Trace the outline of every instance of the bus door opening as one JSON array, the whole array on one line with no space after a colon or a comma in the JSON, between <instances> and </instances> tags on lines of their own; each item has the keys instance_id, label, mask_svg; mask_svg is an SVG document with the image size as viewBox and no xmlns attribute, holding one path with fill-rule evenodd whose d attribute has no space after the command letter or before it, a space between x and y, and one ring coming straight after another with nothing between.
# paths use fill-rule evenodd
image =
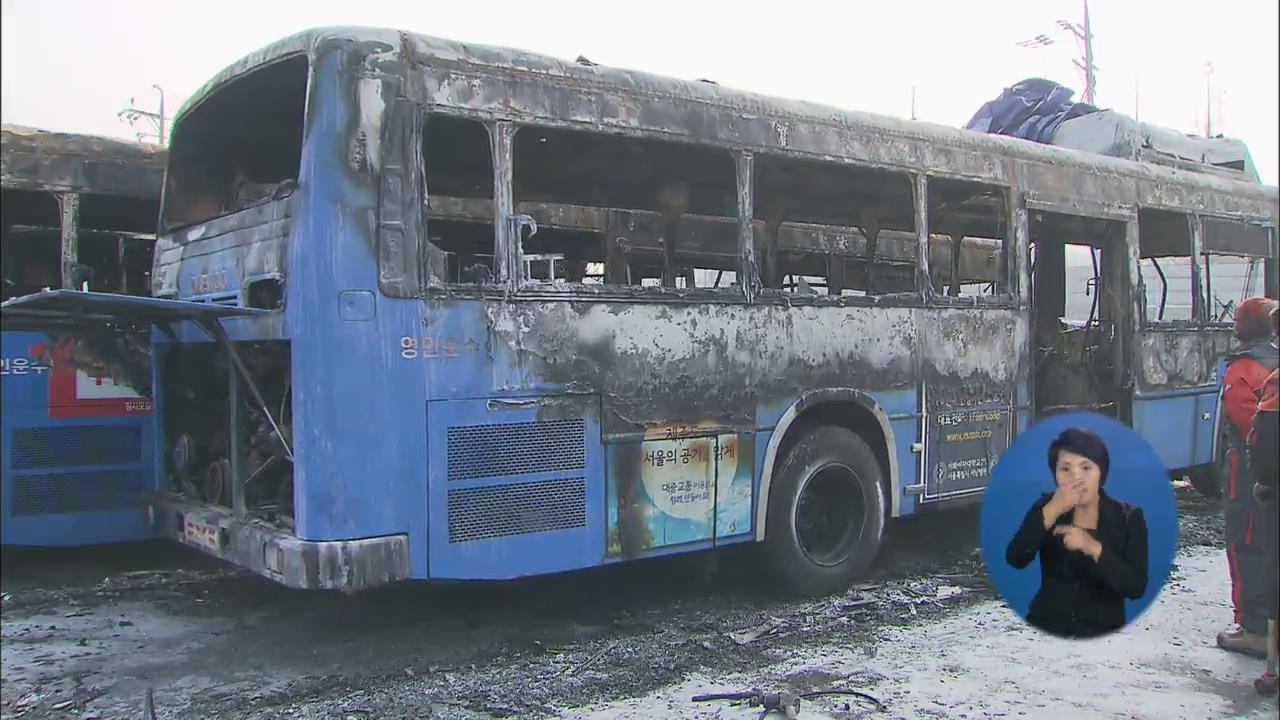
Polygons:
<instances>
[{"instance_id":1,"label":"bus door opening","mask_svg":"<svg viewBox=\"0 0 1280 720\"><path fill-rule=\"evenodd\" d=\"M1035 417L1073 410L1091 410L1124 420L1130 414L1123 391L1125 374L1122 341L1128 294L1125 272L1127 256L1124 252L1124 222L1042 211L1031 211L1029 221L1032 264L1032 331L1035 344L1034 367Z\"/></svg>"}]
</instances>

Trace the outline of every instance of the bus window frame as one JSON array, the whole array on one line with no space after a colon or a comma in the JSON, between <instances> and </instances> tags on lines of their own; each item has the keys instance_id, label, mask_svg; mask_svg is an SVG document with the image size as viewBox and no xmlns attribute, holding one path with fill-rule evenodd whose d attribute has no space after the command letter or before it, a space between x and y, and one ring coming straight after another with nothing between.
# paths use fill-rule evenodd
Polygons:
<instances>
[{"instance_id":1,"label":"bus window frame","mask_svg":"<svg viewBox=\"0 0 1280 720\"><path fill-rule=\"evenodd\" d=\"M1172 332L1192 330L1204 327L1205 306L1205 296L1200 264L1198 260L1201 249L1201 227L1198 209L1181 205L1150 205L1139 202L1135 206L1132 218L1133 236L1132 240L1133 256L1136 262L1136 284L1134 289L1138 312L1135 324L1139 332ZM1163 257L1185 257L1181 255L1143 257L1141 243L1142 225L1140 217L1143 210L1183 215L1187 224L1190 240L1189 258L1191 287L1192 311L1190 319L1170 320L1151 319L1148 312L1147 289L1142 270L1142 261L1148 259L1159 259Z\"/></svg>"},{"instance_id":2,"label":"bus window frame","mask_svg":"<svg viewBox=\"0 0 1280 720\"><path fill-rule=\"evenodd\" d=\"M999 309L1019 309L1025 306L1029 307L1028 282L1023 281L1020 266L1029 255L1029 237L1026 225L1027 201L1024 191L1015 188L1015 184L1003 177L996 178L929 170L917 171L913 173L922 178L924 191L923 205L925 233L917 235L922 238L924 262L918 265L923 277L918 284L925 304L932 307L955 308L973 307ZM1001 242L1001 261L1006 291L1001 293L973 296L951 296L939 292L932 286L928 244L935 232L929 221L929 206L928 189L930 181L935 179L962 182L997 188L1003 195L1005 235Z\"/></svg>"},{"instance_id":3,"label":"bus window frame","mask_svg":"<svg viewBox=\"0 0 1280 720\"><path fill-rule=\"evenodd\" d=\"M744 262L741 217L743 170L739 157L746 153L749 165L752 151L729 145L688 139L647 130L614 130L576 123L540 120L536 121L509 122L513 129L510 135L510 153L503 159L510 163L505 173L494 163L495 181L506 180L506 194L511 200L511 227L498 229L516 233L510 240L515 258L513 265L520 275L513 280L516 296L529 298L552 297L592 298L602 300L628 300L696 302L727 304L742 304L748 302L744 280L749 276L758 282L755 264ZM657 286L554 282L532 279L524 277L524 225L518 221L522 218L514 192L515 163L514 148L515 137L526 128L540 128L590 133L621 138L634 138L707 148L725 152L734 166L735 197L739 205L732 216L714 216L737 225L737 261L735 269L738 285L715 288L673 288ZM640 213L654 213L658 211L650 209L633 211ZM600 207L605 212L621 209ZM495 199L495 225L498 216Z\"/></svg>"},{"instance_id":4,"label":"bus window frame","mask_svg":"<svg viewBox=\"0 0 1280 720\"><path fill-rule=\"evenodd\" d=\"M1197 213L1196 219L1200 241L1195 264L1202 277L1200 288L1202 298L1198 298L1203 311L1199 321L1202 327L1214 329L1231 329L1235 323L1233 319L1219 321L1212 319L1215 311L1212 294L1212 272L1210 258L1215 256L1245 258L1262 260L1263 296L1275 298L1275 280L1271 277L1279 263L1280 250L1276 226L1266 219L1254 216L1232 215L1217 213ZM1256 226L1262 228L1267 234L1267 254L1257 254L1241 251L1208 250L1203 243L1204 219L1210 219Z\"/></svg>"},{"instance_id":5,"label":"bus window frame","mask_svg":"<svg viewBox=\"0 0 1280 720\"><path fill-rule=\"evenodd\" d=\"M317 61L313 51L308 49L299 49L250 67L215 84L200 89L200 96L193 104L182 107L172 121L168 141L169 154L158 200L157 238L176 241L177 236L184 236L189 229L235 215L246 210L279 201L290 201L299 191L307 161L307 150L313 98L316 83ZM188 120L215 97L221 95L238 82L261 72L272 70L300 58L306 63L305 81L302 91L302 112L300 130L298 165L294 173L293 186L278 197L269 197L232 210L220 210L217 214L198 221L170 222L168 215L168 204L171 199L172 148L184 121Z\"/></svg>"},{"instance_id":6,"label":"bus window frame","mask_svg":"<svg viewBox=\"0 0 1280 720\"><path fill-rule=\"evenodd\" d=\"M518 278L502 278L496 271L494 282L482 285L463 283L427 284L424 270L423 297L553 299L569 298L608 301L680 302L685 303L811 305L850 307L880 305L922 306L926 301L919 282L914 291L872 296L805 296L762 288L752 231L757 219L752 217L744 230L743 202L753 203L754 159L762 151L725 144L687 140L648 130L611 132L575 123L550 121L519 121L503 118L498 119L453 110L447 114L482 123L490 130L494 182L494 257L503 255L504 238L512 256L510 267L521 270ZM522 129L532 127L594 132L621 137L635 137L718 149L727 152L735 163L738 205L737 210L737 286L721 288L685 288L577 283L555 283L524 278L524 228L514 195L514 137ZM808 153L770 149L769 154L804 160L819 160L881 171L906 173L914 186L927 174L916 168L861 163L842 158L834 160ZM967 298L950 304L966 307L1017 307L1016 293L993 297ZM1011 209L1013 191L1007 182L937 174L942 176L1001 188ZM430 177L425 178L424 206L430 199ZM922 271L919 252L915 264L918 277ZM424 210L424 230L432 222ZM1006 256L1010 242L1004 241ZM418 240L425 243L425 231ZM1016 278L1009 285L1016 288Z\"/></svg>"}]
</instances>

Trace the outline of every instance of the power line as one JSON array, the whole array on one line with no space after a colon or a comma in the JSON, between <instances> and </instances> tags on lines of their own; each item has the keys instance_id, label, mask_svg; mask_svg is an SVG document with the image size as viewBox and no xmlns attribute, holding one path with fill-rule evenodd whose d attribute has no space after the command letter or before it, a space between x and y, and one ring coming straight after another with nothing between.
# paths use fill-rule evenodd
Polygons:
<instances>
[{"instance_id":1,"label":"power line","mask_svg":"<svg viewBox=\"0 0 1280 720\"><path fill-rule=\"evenodd\" d=\"M140 141L145 137L156 137L160 145L166 145L166 126L168 119L165 113L165 95L163 89L158 85L151 86L159 92L159 103L158 112L154 112L137 107L137 103L134 98L130 98L129 106L117 113L117 117L128 122L131 127L136 127L136 123L141 120L145 120L155 128L155 133L140 132L135 133Z\"/></svg>"},{"instance_id":2,"label":"power line","mask_svg":"<svg viewBox=\"0 0 1280 720\"><path fill-rule=\"evenodd\" d=\"M1071 33L1077 40L1080 45L1082 57L1072 61L1075 66L1083 72L1085 85L1083 95L1084 103L1095 104L1097 66L1094 61L1092 41L1094 37L1092 33L1088 2L1083 0L1083 23L1076 23L1066 20L1058 20L1056 24L1059 28ZM1029 39L1017 42L1017 46L1025 48L1041 48L1055 44L1055 39L1047 33L1041 33Z\"/></svg>"}]
</instances>

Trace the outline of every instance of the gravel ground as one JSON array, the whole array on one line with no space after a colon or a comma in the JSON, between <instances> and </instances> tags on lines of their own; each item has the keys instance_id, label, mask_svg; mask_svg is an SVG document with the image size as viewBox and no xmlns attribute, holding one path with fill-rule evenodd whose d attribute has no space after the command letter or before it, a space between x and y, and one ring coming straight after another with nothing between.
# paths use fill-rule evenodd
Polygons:
<instances>
[{"instance_id":1,"label":"gravel ground","mask_svg":"<svg viewBox=\"0 0 1280 720\"><path fill-rule=\"evenodd\" d=\"M895 521L876 571L849 592L814 600L783 599L756 574L751 547L508 583L457 585L403 584L350 595L291 591L166 542L57 552L5 550L3 581L3 688L0 718L138 717L148 688L153 688L159 718L480 718L569 716L578 710L647 697L694 678L715 680L804 658L819 647L837 646L872 658L887 636L940 621L994 599L977 555L977 508ZM1180 490L1182 547L1221 546L1222 526L1219 506ZM786 680L797 691L819 688L833 681L817 669Z\"/></svg>"}]
</instances>

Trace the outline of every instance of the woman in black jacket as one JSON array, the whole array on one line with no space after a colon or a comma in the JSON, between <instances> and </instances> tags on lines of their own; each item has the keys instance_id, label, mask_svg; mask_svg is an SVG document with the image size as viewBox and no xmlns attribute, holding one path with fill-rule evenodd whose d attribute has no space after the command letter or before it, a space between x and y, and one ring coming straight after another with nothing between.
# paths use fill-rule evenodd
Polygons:
<instances>
[{"instance_id":1,"label":"woman in black jacket","mask_svg":"<svg viewBox=\"0 0 1280 720\"><path fill-rule=\"evenodd\" d=\"M1075 427L1062 432L1048 448L1048 464L1058 486L1055 492L1041 496L1032 506L1007 548L1006 561L1017 570L1027 567L1039 552L1042 585L1031 603L1027 622L1055 635L1078 638L1093 637L1119 629L1125 624L1125 599L1138 599L1146 592L1148 569L1148 544L1147 529L1141 508L1117 501L1103 491L1109 468L1109 454L1103 441L1091 431Z\"/></svg>"}]
</instances>

